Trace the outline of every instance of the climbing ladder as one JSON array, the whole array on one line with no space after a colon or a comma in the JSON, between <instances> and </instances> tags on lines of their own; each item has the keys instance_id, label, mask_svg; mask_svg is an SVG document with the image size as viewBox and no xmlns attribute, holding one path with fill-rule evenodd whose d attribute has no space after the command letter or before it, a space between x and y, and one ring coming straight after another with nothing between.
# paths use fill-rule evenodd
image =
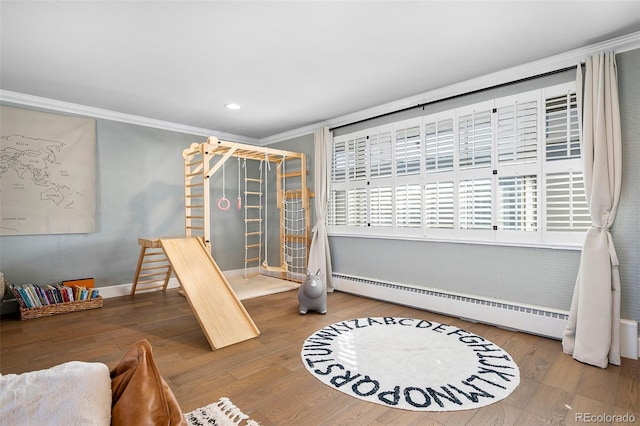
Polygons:
<instances>
[{"instance_id":1,"label":"climbing ladder","mask_svg":"<svg viewBox=\"0 0 640 426\"><path fill-rule=\"evenodd\" d=\"M263 195L263 170L264 162L260 163L258 177L248 177L245 158L244 173L244 192L245 230L244 234L245 240L244 246L245 250L244 269L244 277L249 278L248 269L260 266L262 262L263 232L263 219L262 215Z\"/></svg>"},{"instance_id":2,"label":"climbing ladder","mask_svg":"<svg viewBox=\"0 0 640 426\"><path fill-rule=\"evenodd\" d=\"M183 151L184 164L185 224L185 236L198 236L203 237L206 245L210 244L208 232L208 226L210 219L209 179L206 177L209 173L209 165L208 156L204 154L199 144L192 144L190 150Z\"/></svg>"},{"instance_id":3,"label":"climbing ladder","mask_svg":"<svg viewBox=\"0 0 640 426\"><path fill-rule=\"evenodd\" d=\"M141 248L137 266L130 295L134 296L137 291L142 291L160 288L165 291L172 273L172 268L162 247L159 239L139 238L138 242Z\"/></svg>"}]
</instances>

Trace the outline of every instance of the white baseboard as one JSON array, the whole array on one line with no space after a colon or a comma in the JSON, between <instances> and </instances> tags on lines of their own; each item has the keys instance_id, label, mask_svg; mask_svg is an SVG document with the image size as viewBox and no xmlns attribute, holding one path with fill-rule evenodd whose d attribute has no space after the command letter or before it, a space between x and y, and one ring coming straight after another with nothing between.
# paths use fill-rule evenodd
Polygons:
<instances>
[{"instance_id":1,"label":"white baseboard","mask_svg":"<svg viewBox=\"0 0 640 426\"><path fill-rule=\"evenodd\" d=\"M467 320L489 324L508 329L512 329L555 339L561 340L568 318L568 312L566 311L468 295L396 283L386 282L334 273L333 279L336 290L443 314ZM638 322L624 319L620 323L621 343L621 356L637 360L640 341L638 334Z\"/></svg>"},{"instance_id":2,"label":"white baseboard","mask_svg":"<svg viewBox=\"0 0 640 426\"><path fill-rule=\"evenodd\" d=\"M125 283L116 285L100 287L100 294L104 299L124 296L131 294L132 283ZM242 269L237 269L233 270L222 271L226 278L244 276L246 270ZM167 287L168 289L179 288L180 284L176 277L171 277ZM247 269L247 273L254 274L258 272L258 267ZM161 290L158 288L138 291L141 293Z\"/></svg>"},{"instance_id":3,"label":"white baseboard","mask_svg":"<svg viewBox=\"0 0 640 426\"><path fill-rule=\"evenodd\" d=\"M100 294L104 299L130 295L133 283L124 283L126 284L113 285L111 286L99 287ZM169 281L167 288L169 289L181 287L178 281L175 277L171 277ZM140 293L155 291L161 290L158 287L153 289L145 290L141 290Z\"/></svg>"}]
</instances>

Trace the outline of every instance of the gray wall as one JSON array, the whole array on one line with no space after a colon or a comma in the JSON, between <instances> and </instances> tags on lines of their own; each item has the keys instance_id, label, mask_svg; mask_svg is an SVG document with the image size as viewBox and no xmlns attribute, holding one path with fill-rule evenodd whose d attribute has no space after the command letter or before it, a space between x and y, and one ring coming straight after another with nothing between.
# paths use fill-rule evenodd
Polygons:
<instances>
[{"instance_id":1,"label":"gray wall","mask_svg":"<svg viewBox=\"0 0 640 426\"><path fill-rule=\"evenodd\" d=\"M182 151L194 142L205 142L205 137L185 134L101 119L97 119L96 198L96 233L80 234L0 236L0 269L9 283L31 283L48 284L76 278L95 277L97 287L101 287L132 282L139 251L138 237L184 236L184 200ZM213 233L215 238L213 246L214 256L223 270L243 267L242 214L235 208L223 213L216 208L212 210ZM227 166L226 194L234 206L237 198L237 163L233 159ZM214 204L221 195L222 180L219 174L212 179L211 195Z\"/></svg>"},{"instance_id":2,"label":"gray wall","mask_svg":"<svg viewBox=\"0 0 640 426\"><path fill-rule=\"evenodd\" d=\"M470 244L334 236L330 238L334 272L410 284L558 309L569 309L580 259L580 251ZM637 186L640 181L640 107L640 49L617 55L623 135L623 185L618 215L612 232L619 256L622 287L622 317L640 322L640 269L638 217L640 198ZM334 130L334 136L362 129L476 102L575 79L575 70L519 83L433 104L421 109L411 110Z\"/></svg>"}]
</instances>

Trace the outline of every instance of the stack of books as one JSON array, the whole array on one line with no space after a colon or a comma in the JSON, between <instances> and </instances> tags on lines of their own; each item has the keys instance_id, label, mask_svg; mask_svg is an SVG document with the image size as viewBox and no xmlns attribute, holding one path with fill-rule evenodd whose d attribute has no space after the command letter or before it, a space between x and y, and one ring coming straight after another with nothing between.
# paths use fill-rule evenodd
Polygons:
<instances>
[{"instance_id":1,"label":"stack of books","mask_svg":"<svg viewBox=\"0 0 640 426\"><path fill-rule=\"evenodd\" d=\"M14 294L21 308L26 309L32 309L52 305L71 302L85 301L95 299L99 297L99 290L95 288L88 288L77 286L71 287L60 284L41 285L31 284L23 284L21 285L11 284L10 288Z\"/></svg>"}]
</instances>

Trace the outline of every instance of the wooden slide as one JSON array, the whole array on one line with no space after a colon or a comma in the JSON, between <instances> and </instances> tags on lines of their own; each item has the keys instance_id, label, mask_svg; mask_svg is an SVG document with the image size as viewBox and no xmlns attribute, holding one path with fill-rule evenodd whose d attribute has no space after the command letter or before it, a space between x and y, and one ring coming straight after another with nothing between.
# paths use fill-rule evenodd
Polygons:
<instances>
[{"instance_id":1,"label":"wooden slide","mask_svg":"<svg viewBox=\"0 0 640 426\"><path fill-rule=\"evenodd\" d=\"M212 257L200 237L177 238L160 239L161 244L191 307L209 343L214 350L256 337L260 334L258 329Z\"/></svg>"}]
</instances>

